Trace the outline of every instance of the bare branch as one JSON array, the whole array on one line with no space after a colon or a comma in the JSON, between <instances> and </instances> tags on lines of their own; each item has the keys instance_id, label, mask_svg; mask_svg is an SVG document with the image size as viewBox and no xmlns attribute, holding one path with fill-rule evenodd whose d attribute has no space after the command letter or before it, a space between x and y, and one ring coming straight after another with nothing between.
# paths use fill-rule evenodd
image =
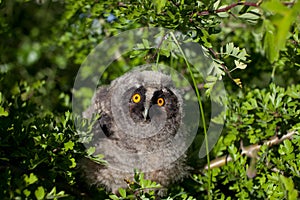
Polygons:
<instances>
[{"instance_id":1,"label":"bare branch","mask_svg":"<svg viewBox=\"0 0 300 200\"><path fill-rule=\"evenodd\" d=\"M268 140L263 143L263 144L269 146L269 147L282 143L284 140L289 139L290 139L295 135L299 133L295 130L288 132L280 138L278 136L274 136L272 137ZM256 144L255 144L245 147L243 145L241 141L241 150L242 150L241 154L251 158L255 158L262 145ZM220 167L226 165L226 163L231 161L233 160L231 156L230 155L226 155L215 159L211 161L209 169ZM208 165L207 165L203 168L206 170L208 169Z\"/></svg>"}]
</instances>

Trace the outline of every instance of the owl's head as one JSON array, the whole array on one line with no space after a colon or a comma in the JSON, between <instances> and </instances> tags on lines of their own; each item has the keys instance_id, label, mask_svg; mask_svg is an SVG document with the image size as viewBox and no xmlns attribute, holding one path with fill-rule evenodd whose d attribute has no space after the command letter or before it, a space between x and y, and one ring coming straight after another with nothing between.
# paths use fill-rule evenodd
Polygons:
<instances>
[{"instance_id":1,"label":"owl's head","mask_svg":"<svg viewBox=\"0 0 300 200\"><path fill-rule=\"evenodd\" d=\"M162 73L154 71L134 71L123 76L113 82L111 86L111 89L113 96L111 103L112 114L114 119L122 130L126 129L126 133L137 135L141 135L148 137L153 134L160 132L164 129L168 129L170 132L173 128L174 134L182 120L182 99L179 91L175 88L171 77Z\"/></svg>"}]
</instances>

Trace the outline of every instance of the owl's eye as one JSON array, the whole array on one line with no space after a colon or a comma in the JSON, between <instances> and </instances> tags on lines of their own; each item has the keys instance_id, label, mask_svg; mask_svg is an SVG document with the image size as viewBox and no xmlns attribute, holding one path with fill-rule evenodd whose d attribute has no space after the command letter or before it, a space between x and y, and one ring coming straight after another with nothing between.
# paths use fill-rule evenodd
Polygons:
<instances>
[{"instance_id":1,"label":"owl's eye","mask_svg":"<svg viewBox=\"0 0 300 200\"><path fill-rule=\"evenodd\" d=\"M132 101L135 103L139 103L141 100L141 95L137 93L132 96Z\"/></svg>"},{"instance_id":2,"label":"owl's eye","mask_svg":"<svg viewBox=\"0 0 300 200\"><path fill-rule=\"evenodd\" d=\"M157 99L157 105L159 106L163 106L165 102L163 98L161 97Z\"/></svg>"}]
</instances>

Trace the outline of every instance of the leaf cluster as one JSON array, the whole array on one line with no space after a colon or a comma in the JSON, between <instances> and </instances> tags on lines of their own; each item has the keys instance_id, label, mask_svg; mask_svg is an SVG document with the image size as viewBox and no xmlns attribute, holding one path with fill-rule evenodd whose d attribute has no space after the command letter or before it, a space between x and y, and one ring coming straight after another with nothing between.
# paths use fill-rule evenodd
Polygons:
<instances>
[{"instance_id":1,"label":"leaf cluster","mask_svg":"<svg viewBox=\"0 0 300 200\"><path fill-rule=\"evenodd\" d=\"M228 110L226 126L223 134L219 140L213 151L217 157L228 153L234 160L227 163L221 168L212 169L212 177L214 189L214 194L218 197L226 198L255 199L297 199L299 192L299 175L300 170L299 165L300 146L299 134L295 135L291 140L286 140L277 146L268 147L267 145L263 145L261 149L249 157L242 155L243 148L252 144L259 144L275 136L281 137L291 130L299 131L300 126L299 119L299 109L300 105L299 100L299 93L300 87L295 85L291 86L286 89L271 84L269 88L260 90L256 89L253 90L248 88L246 93L230 98L230 109ZM202 181L206 178L200 176L196 178Z\"/></svg>"},{"instance_id":2,"label":"leaf cluster","mask_svg":"<svg viewBox=\"0 0 300 200\"><path fill-rule=\"evenodd\" d=\"M299 37L299 1L289 3L277 0L263 1L217 1L147 0L101 1L89 0L49 1L0 0L0 167L0 199L108 199L155 199L158 184L144 179L142 173L136 173L134 182L128 182L128 188L119 190L120 196L105 193L103 188L86 188L82 182L82 177L78 174L77 161L84 156L89 156L94 149L85 150L74 125L75 117L71 113L71 95L75 76L81 64L94 47L106 38L127 30L142 27L163 27L180 31L204 47L204 51L212 56L215 67L211 69L211 74L204 80L193 67L191 71L201 87L207 89L207 99L214 88L215 83L220 80L224 81L228 94L229 103L223 134L211 153L210 158L229 154L234 160L222 167L206 171L199 166L191 177L170 187L164 199L299 199L300 171L300 137L297 135L277 146L269 147L264 144L258 154L250 158L241 153L242 147L252 144L259 144L273 136L281 137L291 130L299 131L300 58ZM149 49L146 41L139 45L141 50L134 50L126 55L103 74L103 82L107 83L137 65L152 62L166 63L184 74L188 71L186 62L175 49L177 45L170 45L161 51ZM92 159L102 162L102 156ZM207 119L210 115L209 111L204 111ZM204 104L208 110L210 104ZM83 89L82 93L91 92Z\"/></svg>"}]
</instances>

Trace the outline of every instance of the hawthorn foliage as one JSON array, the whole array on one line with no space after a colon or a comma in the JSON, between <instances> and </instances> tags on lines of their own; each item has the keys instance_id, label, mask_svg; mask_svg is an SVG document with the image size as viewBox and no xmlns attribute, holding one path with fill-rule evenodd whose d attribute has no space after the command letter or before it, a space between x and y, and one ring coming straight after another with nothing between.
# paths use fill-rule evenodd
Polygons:
<instances>
[{"instance_id":1,"label":"hawthorn foliage","mask_svg":"<svg viewBox=\"0 0 300 200\"><path fill-rule=\"evenodd\" d=\"M300 53L299 42L300 20L299 15L300 1L237 1L145 0L109 1L85 0L81 1L45 0L30 1L24 0L0 0L0 166L0 199L156 199L154 188L159 187L156 183L144 179L142 172L136 172L135 181L128 183L128 188L119 190L120 196L106 193L103 188L85 187L77 169L77 161L88 154L79 139L74 123L77 117L72 114L71 98L74 80L80 65L95 46L106 38L127 30L143 27L162 27L179 31L190 36L194 42L200 43L211 57L218 70L209 80L203 80L205 88L212 89L214 81L223 80L228 94L228 106L224 128L218 143L208 155L211 161L227 154L233 159L221 166L208 170L204 169L207 159L190 161L197 164L195 172L183 182L172 185L163 199L299 199L300 171L300 139L299 135L300 123L300 85ZM104 75L106 81L110 81L126 71L125 64L141 64L158 55L151 50L131 53L131 58L118 63L115 68ZM263 142L275 136L281 137L292 131L298 132L290 138L277 145L269 146ZM251 157L242 153L243 148L254 144L261 144L261 148ZM167 63L171 60L173 48L160 53L160 59ZM185 69L184 59L177 59L177 65ZM209 110L204 114L209 117ZM208 91L206 98L210 97Z\"/></svg>"}]
</instances>

